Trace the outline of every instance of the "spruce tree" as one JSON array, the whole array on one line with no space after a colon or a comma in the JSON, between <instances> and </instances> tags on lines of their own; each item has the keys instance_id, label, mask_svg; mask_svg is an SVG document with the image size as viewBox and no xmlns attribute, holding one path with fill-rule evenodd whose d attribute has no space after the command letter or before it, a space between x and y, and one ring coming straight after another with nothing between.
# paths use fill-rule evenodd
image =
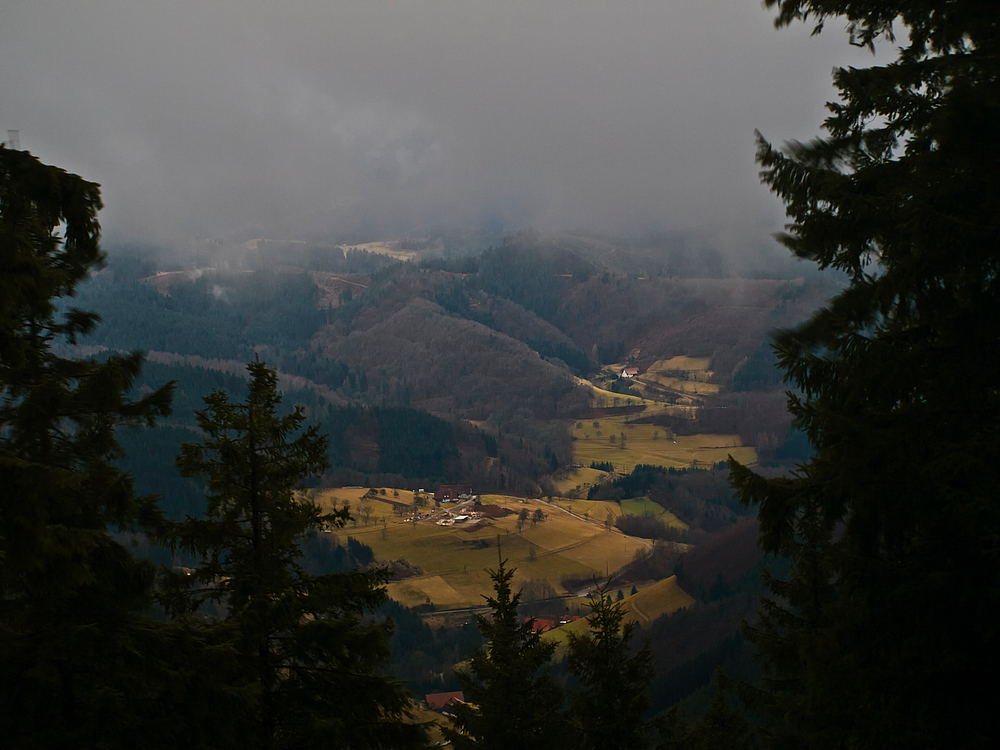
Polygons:
<instances>
[{"instance_id":1,"label":"spruce tree","mask_svg":"<svg viewBox=\"0 0 1000 750\"><path fill-rule=\"evenodd\" d=\"M303 542L319 530L342 527L350 517L346 507L328 514L296 490L328 466L327 441L315 425L303 428L305 417L300 406L281 416L276 374L259 361L249 364L249 391L245 403L231 403L223 390L205 397L206 409L196 414L205 438L201 444L184 444L178 463L182 476L207 478L208 506L204 518L186 518L172 533L174 547L201 557L192 575L177 576L164 597L173 613L195 613L204 602L216 602L226 614L214 627L232 635L244 679L257 696L247 740L250 747L402 748L422 745L424 728L409 721L409 700L399 682L381 672L387 663L391 623L374 617L373 612L385 599L386 568L319 575L306 574L300 562Z\"/></svg>"},{"instance_id":2,"label":"spruce tree","mask_svg":"<svg viewBox=\"0 0 1000 750\"><path fill-rule=\"evenodd\" d=\"M579 741L573 746L593 750L638 749L649 746L651 726L643 716L652 706L649 689L654 673L652 654L647 644L636 651L632 645L636 623L632 621L624 622L625 612L622 601L611 604L606 585L590 596L589 634L570 633L567 667L569 673L578 679L571 696L570 720L577 731Z\"/></svg>"},{"instance_id":3,"label":"spruce tree","mask_svg":"<svg viewBox=\"0 0 1000 750\"><path fill-rule=\"evenodd\" d=\"M773 747L987 747L999 743L997 712L983 687L998 669L996 614L1000 609L1000 501L1000 226L1000 4L991 0L765 0L778 10L778 26L802 20L846 19L851 43L875 48L902 42L892 63L833 72L840 99L830 105L825 137L776 149L761 138L758 154L763 180L784 202L791 222L781 239L797 256L847 275L847 286L805 324L776 336L778 363L795 389L788 406L814 447L814 455L793 477L766 479L731 461L733 483L743 501L759 506L762 547L794 561L788 579L767 581L773 595L748 633L763 661L766 678L760 690L746 696L766 717Z\"/></svg>"},{"instance_id":4,"label":"spruce tree","mask_svg":"<svg viewBox=\"0 0 1000 750\"><path fill-rule=\"evenodd\" d=\"M501 558L497 569L488 571L494 583L495 596L486 598L492 612L490 616L476 615L478 626L488 643L472 655L468 662L468 669L456 673L467 703L454 706L456 729L446 728L446 735L456 748L475 748L483 750L546 749L562 744L565 738L561 709L563 700L561 690L551 677L548 668L555 646L542 640L534 628L534 618L521 622L517 609L521 593L512 593L511 582L516 569L506 569L506 561Z\"/></svg>"},{"instance_id":5,"label":"spruce tree","mask_svg":"<svg viewBox=\"0 0 1000 750\"><path fill-rule=\"evenodd\" d=\"M103 361L66 358L58 353L95 328L98 316L71 308L61 314L57 304L69 297L103 259L97 213L101 206L99 186L39 161L29 153L0 148L0 707L0 736L5 747L112 747L139 743L152 748L173 738L161 678L162 627L140 614L152 603L154 568L136 559L111 534L122 530L156 531L162 520L155 498L135 495L132 480L112 462L121 452L113 432L117 426L149 423L169 413L171 385L133 401L127 397L144 361L140 354L115 355Z\"/></svg>"}]
</instances>

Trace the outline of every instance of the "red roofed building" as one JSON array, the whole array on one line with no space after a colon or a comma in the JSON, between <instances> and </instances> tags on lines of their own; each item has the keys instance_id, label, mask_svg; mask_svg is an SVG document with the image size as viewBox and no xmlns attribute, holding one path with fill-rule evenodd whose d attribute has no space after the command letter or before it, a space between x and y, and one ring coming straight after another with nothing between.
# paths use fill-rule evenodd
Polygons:
<instances>
[{"instance_id":1,"label":"red roofed building","mask_svg":"<svg viewBox=\"0 0 1000 750\"><path fill-rule=\"evenodd\" d=\"M538 618L534 620L533 630L537 633L543 633L558 627L558 624L555 620ZM526 622L532 618L525 618Z\"/></svg>"},{"instance_id":2,"label":"red roofed building","mask_svg":"<svg viewBox=\"0 0 1000 750\"><path fill-rule=\"evenodd\" d=\"M458 703L464 703L464 693L460 691L447 692L428 694L424 697L427 705L431 710L440 711L453 704Z\"/></svg>"},{"instance_id":3,"label":"red roofed building","mask_svg":"<svg viewBox=\"0 0 1000 750\"><path fill-rule=\"evenodd\" d=\"M454 500L458 499L463 495L468 496L472 496L472 487L464 485L441 485L435 492L434 497L435 501Z\"/></svg>"},{"instance_id":4,"label":"red roofed building","mask_svg":"<svg viewBox=\"0 0 1000 750\"><path fill-rule=\"evenodd\" d=\"M629 367L622 370L620 377L623 378L633 378L637 376L639 371L637 367Z\"/></svg>"}]
</instances>

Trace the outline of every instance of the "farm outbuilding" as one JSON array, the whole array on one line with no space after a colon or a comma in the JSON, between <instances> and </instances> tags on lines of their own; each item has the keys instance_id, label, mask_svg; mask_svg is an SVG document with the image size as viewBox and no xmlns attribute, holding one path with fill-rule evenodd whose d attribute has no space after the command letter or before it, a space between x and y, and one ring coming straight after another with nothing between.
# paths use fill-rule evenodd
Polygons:
<instances>
[{"instance_id":1,"label":"farm outbuilding","mask_svg":"<svg viewBox=\"0 0 1000 750\"><path fill-rule=\"evenodd\" d=\"M558 627L559 623L552 619L543 618L525 618L525 622L529 622L533 619L533 628L536 633L544 633L557 627Z\"/></svg>"},{"instance_id":2,"label":"farm outbuilding","mask_svg":"<svg viewBox=\"0 0 1000 750\"><path fill-rule=\"evenodd\" d=\"M442 485L434 492L434 500L439 502L449 500L465 499L472 496L472 487L465 485Z\"/></svg>"},{"instance_id":3,"label":"farm outbuilding","mask_svg":"<svg viewBox=\"0 0 1000 750\"><path fill-rule=\"evenodd\" d=\"M456 703L464 703L464 693L461 691L452 691L450 692L445 692L429 694L425 694L425 702L430 710L440 711Z\"/></svg>"},{"instance_id":4,"label":"farm outbuilding","mask_svg":"<svg viewBox=\"0 0 1000 750\"><path fill-rule=\"evenodd\" d=\"M514 515L514 511L495 504L484 505L476 503L472 508L472 512L478 514L482 517L491 519L502 518L509 515Z\"/></svg>"}]
</instances>

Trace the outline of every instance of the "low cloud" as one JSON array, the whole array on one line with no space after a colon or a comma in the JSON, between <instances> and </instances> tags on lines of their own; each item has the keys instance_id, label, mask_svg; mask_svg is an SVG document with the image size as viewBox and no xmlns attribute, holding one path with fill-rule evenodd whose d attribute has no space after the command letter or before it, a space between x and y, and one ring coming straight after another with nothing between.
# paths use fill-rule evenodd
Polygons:
<instances>
[{"instance_id":1,"label":"low cloud","mask_svg":"<svg viewBox=\"0 0 1000 750\"><path fill-rule=\"evenodd\" d=\"M443 224L592 229L617 232L723 227L725 233L777 228L781 205L758 184L752 133L758 127L775 141L816 135L832 92L829 73L835 63L867 64L871 60L834 28L811 40L805 27L775 32L769 13L744 0L662 0L622 4L576 1L482 3L422 2L181 2L153 4L123 2L45 3L11 0L0 11L0 128L20 128L22 147L104 185L106 231L123 236L165 238L263 234L308 237L360 232L404 234Z\"/></svg>"}]
</instances>

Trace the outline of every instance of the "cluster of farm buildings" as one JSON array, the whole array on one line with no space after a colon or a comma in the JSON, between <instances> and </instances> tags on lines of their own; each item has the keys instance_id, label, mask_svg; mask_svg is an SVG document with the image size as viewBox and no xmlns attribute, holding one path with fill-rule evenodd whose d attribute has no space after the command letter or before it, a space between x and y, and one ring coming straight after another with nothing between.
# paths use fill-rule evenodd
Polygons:
<instances>
[{"instance_id":1,"label":"cluster of farm buildings","mask_svg":"<svg viewBox=\"0 0 1000 750\"><path fill-rule=\"evenodd\" d=\"M477 522L483 519L491 519L500 518L514 514L512 510L496 505L482 505L477 502L470 508L463 508L461 512L454 514L446 510L443 517L436 523L441 526L449 526L471 522Z\"/></svg>"}]
</instances>

